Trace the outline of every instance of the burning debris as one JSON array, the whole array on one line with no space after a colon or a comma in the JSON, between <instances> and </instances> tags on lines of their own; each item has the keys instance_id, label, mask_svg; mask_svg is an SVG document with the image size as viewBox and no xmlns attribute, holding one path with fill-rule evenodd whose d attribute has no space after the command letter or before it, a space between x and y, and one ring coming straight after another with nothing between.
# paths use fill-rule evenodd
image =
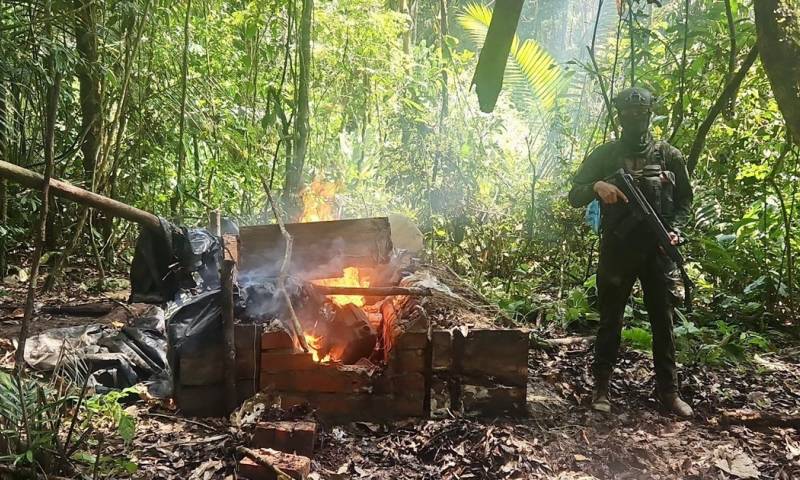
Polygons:
<instances>
[{"instance_id":1,"label":"burning debris","mask_svg":"<svg viewBox=\"0 0 800 480\"><path fill-rule=\"evenodd\" d=\"M524 409L527 374L527 334L516 330L497 330L491 319L497 312L487 312L486 302L453 273L420 263L412 257L421 246L421 233L407 220L387 217L242 227L239 237L226 237L225 253L239 266L238 287L235 291L235 353L217 342L179 360L177 401L183 412L190 415L211 414L209 409L223 405L224 392L234 374L240 400L266 389L280 396L283 407L311 404L322 419L339 420L365 419L382 420L427 415L440 412L496 413ZM324 218L334 210L326 196L331 192L320 186L309 193L307 218ZM229 359L235 357L235 373ZM291 255L287 255L287 241L291 246Z\"/></svg>"}]
</instances>

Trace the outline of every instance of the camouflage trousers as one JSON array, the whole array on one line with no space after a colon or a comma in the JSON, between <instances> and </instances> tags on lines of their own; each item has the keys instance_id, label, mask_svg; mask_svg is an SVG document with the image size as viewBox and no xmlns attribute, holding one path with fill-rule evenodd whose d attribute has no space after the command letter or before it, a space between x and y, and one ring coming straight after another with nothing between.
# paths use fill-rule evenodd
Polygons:
<instances>
[{"instance_id":1,"label":"camouflage trousers","mask_svg":"<svg viewBox=\"0 0 800 480\"><path fill-rule=\"evenodd\" d=\"M600 321L595 348L593 372L597 380L607 380L615 365L620 345L625 307L636 279L640 279L653 338L653 356L658 392L662 394L677 392L678 385L673 332L674 305L681 301L684 293L682 281L674 262L659 249L656 237L642 224L621 239L612 234L604 235L601 241L597 281Z\"/></svg>"}]
</instances>

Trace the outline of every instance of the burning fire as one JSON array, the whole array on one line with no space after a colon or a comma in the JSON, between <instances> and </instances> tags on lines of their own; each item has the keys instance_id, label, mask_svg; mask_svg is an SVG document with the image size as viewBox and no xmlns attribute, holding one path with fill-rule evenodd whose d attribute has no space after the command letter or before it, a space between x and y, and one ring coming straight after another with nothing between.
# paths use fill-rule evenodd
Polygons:
<instances>
[{"instance_id":1,"label":"burning fire","mask_svg":"<svg viewBox=\"0 0 800 480\"><path fill-rule=\"evenodd\" d=\"M348 267L343 270L344 275L342 277L317 280L312 283L322 286L360 287L369 287L369 282L368 278L361 278L361 273L357 267ZM341 306L352 304L359 307L364 306L365 302L364 296L358 295L331 295L329 297L334 304Z\"/></svg>"},{"instance_id":2,"label":"burning fire","mask_svg":"<svg viewBox=\"0 0 800 480\"><path fill-rule=\"evenodd\" d=\"M299 222L313 222L339 219L335 207L335 195L338 188L337 184L317 178L302 191L303 211L299 218ZM316 280L312 283L322 286L362 287L369 287L369 281L357 267L348 267L343 270L343 277ZM320 363L340 360L343 353L343 346L334 346L322 357L319 351L323 346L323 337L307 331L304 334L306 342L311 350L313 361ZM350 304L360 307L365 306L365 297L358 295L332 295L327 297L336 305L343 306Z\"/></svg>"},{"instance_id":3,"label":"burning fire","mask_svg":"<svg viewBox=\"0 0 800 480\"><path fill-rule=\"evenodd\" d=\"M306 342L311 350L312 357L315 362L319 363L330 362L330 354L325 355L324 357L320 358L318 350L321 348L322 337L313 335L306 332L304 335Z\"/></svg>"},{"instance_id":4,"label":"burning fire","mask_svg":"<svg viewBox=\"0 0 800 480\"><path fill-rule=\"evenodd\" d=\"M299 220L301 222L310 222L330 220L335 220L336 216L334 210L334 199L337 189L337 184L330 182L326 182L318 178L303 190L302 194L303 210Z\"/></svg>"}]
</instances>

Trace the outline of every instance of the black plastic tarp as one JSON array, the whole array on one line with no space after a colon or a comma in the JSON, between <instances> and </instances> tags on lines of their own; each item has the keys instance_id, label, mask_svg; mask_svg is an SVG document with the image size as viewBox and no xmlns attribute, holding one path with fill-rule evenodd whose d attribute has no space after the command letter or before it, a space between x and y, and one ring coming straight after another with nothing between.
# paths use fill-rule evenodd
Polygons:
<instances>
[{"instance_id":1,"label":"black plastic tarp","mask_svg":"<svg viewBox=\"0 0 800 480\"><path fill-rule=\"evenodd\" d=\"M131 294L129 302L162 303L174 300L181 290L219 287L219 270L222 257L222 248L218 239L205 229L191 229L174 225L161 218L161 229L157 231L150 229L143 229L137 241L130 273Z\"/></svg>"}]
</instances>

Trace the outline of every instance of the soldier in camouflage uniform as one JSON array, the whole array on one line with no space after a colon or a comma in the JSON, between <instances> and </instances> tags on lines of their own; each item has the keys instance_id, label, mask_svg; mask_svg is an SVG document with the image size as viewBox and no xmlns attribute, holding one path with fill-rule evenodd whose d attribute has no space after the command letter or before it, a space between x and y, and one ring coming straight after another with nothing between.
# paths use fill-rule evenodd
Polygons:
<instances>
[{"instance_id":1,"label":"soldier in camouflage uniform","mask_svg":"<svg viewBox=\"0 0 800 480\"><path fill-rule=\"evenodd\" d=\"M635 87L623 90L614 100L622 130L621 138L597 147L582 164L574 178L568 201L575 207L583 207L597 198L601 205L601 237L597 283L600 317L593 368L596 385L591 408L603 412L610 412L608 393L609 380L616 361L620 344L624 310L635 280L640 279L653 337L653 353L658 395L664 409L688 418L694 412L679 396L673 333L674 305L681 301L684 291L676 266L660 247L656 236L644 221L629 222L628 200L620 189L607 179L622 167L634 177L648 200L661 217L670 234L672 244L681 243L679 227L689 219L693 195L685 162L680 152L665 141L654 141L650 132L650 121L655 98L647 90Z\"/></svg>"}]
</instances>

